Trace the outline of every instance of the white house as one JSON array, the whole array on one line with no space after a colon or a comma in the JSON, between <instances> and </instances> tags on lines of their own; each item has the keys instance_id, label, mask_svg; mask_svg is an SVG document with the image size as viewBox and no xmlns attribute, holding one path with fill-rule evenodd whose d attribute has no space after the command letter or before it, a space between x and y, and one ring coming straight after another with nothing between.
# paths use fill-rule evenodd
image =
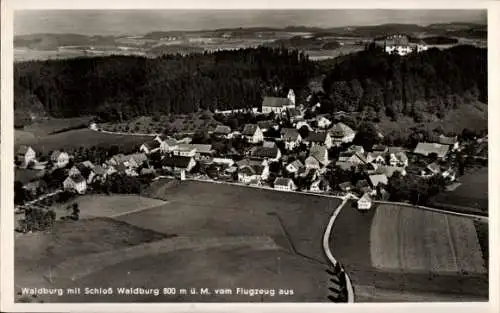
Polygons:
<instances>
[{"instance_id":1,"label":"white house","mask_svg":"<svg viewBox=\"0 0 500 313\"><path fill-rule=\"evenodd\" d=\"M59 151L54 151L51 155L50 159L54 165L54 167L61 168L65 167L68 163L69 161L69 157L68 153Z\"/></svg>"},{"instance_id":2,"label":"white house","mask_svg":"<svg viewBox=\"0 0 500 313\"><path fill-rule=\"evenodd\" d=\"M242 134L247 139L249 143L256 144L262 142L264 139L263 133L257 124L246 124L244 127Z\"/></svg>"},{"instance_id":3,"label":"white house","mask_svg":"<svg viewBox=\"0 0 500 313\"><path fill-rule=\"evenodd\" d=\"M317 116L317 123L319 128L325 129L329 127L333 123L330 120L323 116L319 116L318 118Z\"/></svg>"},{"instance_id":4,"label":"white house","mask_svg":"<svg viewBox=\"0 0 500 313\"><path fill-rule=\"evenodd\" d=\"M89 125L89 129L94 130L92 131L97 131L99 130L97 124L95 122L91 122Z\"/></svg>"},{"instance_id":5,"label":"white house","mask_svg":"<svg viewBox=\"0 0 500 313\"><path fill-rule=\"evenodd\" d=\"M176 148L177 150L178 145L177 141L173 138L165 138L165 140L161 141L160 146L160 152L163 153L168 153L174 151ZM155 139L156 141L156 138Z\"/></svg>"},{"instance_id":6,"label":"white house","mask_svg":"<svg viewBox=\"0 0 500 313\"><path fill-rule=\"evenodd\" d=\"M87 184L85 179L83 176L79 175L75 175L73 176L68 176L65 181L64 179L63 186L64 190L75 191L80 194L84 194L87 188Z\"/></svg>"},{"instance_id":7,"label":"white house","mask_svg":"<svg viewBox=\"0 0 500 313\"><path fill-rule=\"evenodd\" d=\"M407 155L403 152L397 152L395 153L390 153L389 156L389 163L391 166L402 167L407 167L408 165L408 159Z\"/></svg>"},{"instance_id":8,"label":"white house","mask_svg":"<svg viewBox=\"0 0 500 313\"><path fill-rule=\"evenodd\" d=\"M36 153L32 147L24 145L20 145L18 149L16 154L17 158L21 161L21 166L24 167L28 166L29 163L36 160Z\"/></svg>"},{"instance_id":9,"label":"white house","mask_svg":"<svg viewBox=\"0 0 500 313\"><path fill-rule=\"evenodd\" d=\"M290 150L296 149L295 148L299 145L302 140L302 139L297 129L293 128L284 128L282 130L281 129L282 139L285 145L285 149Z\"/></svg>"},{"instance_id":10,"label":"white house","mask_svg":"<svg viewBox=\"0 0 500 313\"><path fill-rule=\"evenodd\" d=\"M367 210L371 209L372 205L372 200L368 193L366 193L358 200L357 205L359 210Z\"/></svg>"},{"instance_id":11,"label":"white house","mask_svg":"<svg viewBox=\"0 0 500 313\"><path fill-rule=\"evenodd\" d=\"M274 184L274 189L282 191L292 191L297 189L297 187L294 183L292 179L288 178L279 177L275 179Z\"/></svg>"},{"instance_id":12,"label":"white house","mask_svg":"<svg viewBox=\"0 0 500 313\"><path fill-rule=\"evenodd\" d=\"M288 93L287 98L275 97L264 97L262 104L262 113L267 114L273 112L277 114L280 114L284 112L289 108L295 108L295 94L291 88Z\"/></svg>"},{"instance_id":13,"label":"white house","mask_svg":"<svg viewBox=\"0 0 500 313\"><path fill-rule=\"evenodd\" d=\"M74 176L81 175L81 173L77 166L74 166L69 170L68 175L69 176Z\"/></svg>"},{"instance_id":14,"label":"white house","mask_svg":"<svg viewBox=\"0 0 500 313\"><path fill-rule=\"evenodd\" d=\"M163 158L161 162L162 164L162 168L171 170L174 172L180 172L184 171L186 172L190 172L196 164L196 162L193 157L189 156L177 156L173 155L175 156L168 156Z\"/></svg>"},{"instance_id":15,"label":"white house","mask_svg":"<svg viewBox=\"0 0 500 313\"><path fill-rule=\"evenodd\" d=\"M310 150L310 155L320 162L322 166L324 166L328 165L329 162L328 151L325 146L321 146L315 145L317 146L313 146Z\"/></svg>"},{"instance_id":16,"label":"white house","mask_svg":"<svg viewBox=\"0 0 500 313\"><path fill-rule=\"evenodd\" d=\"M269 175L269 167L267 163L261 165L244 165L238 168L238 182L246 184L253 184L260 185L261 181L268 179Z\"/></svg>"},{"instance_id":17,"label":"white house","mask_svg":"<svg viewBox=\"0 0 500 313\"><path fill-rule=\"evenodd\" d=\"M175 156L189 157L193 157L196 155L197 149L194 147L188 144L183 144L185 145L178 145L173 151L172 149L172 154Z\"/></svg>"}]
</instances>

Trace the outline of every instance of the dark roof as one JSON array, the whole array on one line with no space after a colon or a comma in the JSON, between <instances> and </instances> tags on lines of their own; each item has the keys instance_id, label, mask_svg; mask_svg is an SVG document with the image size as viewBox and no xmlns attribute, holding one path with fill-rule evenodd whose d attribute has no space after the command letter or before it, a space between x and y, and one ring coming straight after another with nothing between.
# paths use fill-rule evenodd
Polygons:
<instances>
[{"instance_id":1,"label":"dark roof","mask_svg":"<svg viewBox=\"0 0 500 313\"><path fill-rule=\"evenodd\" d=\"M280 177L276 178L274 182L274 186L288 186L290 182L294 183L293 182L290 178L289 178Z\"/></svg>"},{"instance_id":2,"label":"dark roof","mask_svg":"<svg viewBox=\"0 0 500 313\"><path fill-rule=\"evenodd\" d=\"M245 124L244 128L242 132L243 135L248 136L253 136L256 131L258 127L258 125L256 124Z\"/></svg>"},{"instance_id":3,"label":"dark roof","mask_svg":"<svg viewBox=\"0 0 500 313\"><path fill-rule=\"evenodd\" d=\"M162 145L156 140L151 140L143 144L146 145L148 149L155 149L160 147Z\"/></svg>"},{"instance_id":4,"label":"dark roof","mask_svg":"<svg viewBox=\"0 0 500 313\"><path fill-rule=\"evenodd\" d=\"M69 177L76 183L85 182L85 178L81 175L79 174L77 174Z\"/></svg>"},{"instance_id":5,"label":"dark roof","mask_svg":"<svg viewBox=\"0 0 500 313\"><path fill-rule=\"evenodd\" d=\"M231 133L231 128L228 126L222 125L218 125L214 131L215 134L227 134Z\"/></svg>"},{"instance_id":6,"label":"dark roof","mask_svg":"<svg viewBox=\"0 0 500 313\"><path fill-rule=\"evenodd\" d=\"M183 168L187 168L191 160L191 157L179 156L170 156L162 159L162 165L165 166Z\"/></svg>"},{"instance_id":7,"label":"dark roof","mask_svg":"<svg viewBox=\"0 0 500 313\"><path fill-rule=\"evenodd\" d=\"M266 147L263 146L259 147L254 147L251 151L251 157L268 158L276 158L278 154L279 150L277 147Z\"/></svg>"},{"instance_id":8,"label":"dark roof","mask_svg":"<svg viewBox=\"0 0 500 313\"><path fill-rule=\"evenodd\" d=\"M262 107L281 107L289 105L289 103L290 103L288 98L272 97L264 97L262 104Z\"/></svg>"},{"instance_id":9,"label":"dark roof","mask_svg":"<svg viewBox=\"0 0 500 313\"><path fill-rule=\"evenodd\" d=\"M379 144L376 144L372 146L372 151L385 151L387 150L387 146Z\"/></svg>"},{"instance_id":10,"label":"dark roof","mask_svg":"<svg viewBox=\"0 0 500 313\"><path fill-rule=\"evenodd\" d=\"M261 129L268 129L274 126L275 124L275 122L271 120L264 120L262 121L258 121L257 124Z\"/></svg>"},{"instance_id":11,"label":"dark roof","mask_svg":"<svg viewBox=\"0 0 500 313\"><path fill-rule=\"evenodd\" d=\"M308 137L307 138L308 141L313 142L319 142L324 143L326 139L327 133L328 132L310 132Z\"/></svg>"},{"instance_id":12,"label":"dark roof","mask_svg":"<svg viewBox=\"0 0 500 313\"><path fill-rule=\"evenodd\" d=\"M299 116L301 115L300 111L294 108L290 108L287 110L289 115L293 117L294 116Z\"/></svg>"},{"instance_id":13,"label":"dark roof","mask_svg":"<svg viewBox=\"0 0 500 313\"><path fill-rule=\"evenodd\" d=\"M294 141L298 139L299 133L297 129L293 128L283 128L281 131L282 136L284 141Z\"/></svg>"}]
</instances>

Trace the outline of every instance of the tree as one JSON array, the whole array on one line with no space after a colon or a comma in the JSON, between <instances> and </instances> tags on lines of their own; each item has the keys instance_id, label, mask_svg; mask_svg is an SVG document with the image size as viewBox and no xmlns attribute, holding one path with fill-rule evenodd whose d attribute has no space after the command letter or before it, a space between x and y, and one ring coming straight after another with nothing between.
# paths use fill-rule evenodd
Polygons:
<instances>
[{"instance_id":1,"label":"tree","mask_svg":"<svg viewBox=\"0 0 500 313\"><path fill-rule=\"evenodd\" d=\"M307 138L309 136L309 132L310 132L308 127L305 125L301 127L298 131L302 139L303 138Z\"/></svg>"},{"instance_id":2,"label":"tree","mask_svg":"<svg viewBox=\"0 0 500 313\"><path fill-rule=\"evenodd\" d=\"M370 150L374 144L378 143L380 142L380 138L378 136L378 131L374 124L367 122L365 122L361 124L355 137L353 143L357 145L361 145L366 150Z\"/></svg>"}]
</instances>

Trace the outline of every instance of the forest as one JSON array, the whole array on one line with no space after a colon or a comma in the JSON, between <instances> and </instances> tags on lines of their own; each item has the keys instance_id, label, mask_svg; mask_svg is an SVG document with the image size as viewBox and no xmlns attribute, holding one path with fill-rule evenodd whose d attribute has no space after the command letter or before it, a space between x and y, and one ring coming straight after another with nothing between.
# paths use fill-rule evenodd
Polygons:
<instances>
[{"instance_id":1,"label":"forest","mask_svg":"<svg viewBox=\"0 0 500 313\"><path fill-rule=\"evenodd\" d=\"M433 114L442 119L450 109L454 109L462 104L477 100L487 103L487 50L470 46L458 46L444 50L440 50L433 48L420 53L413 53L403 57L385 53L381 48L371 45L366 49L358 53L350 55L327 72L323 82L324 93L317 98L322 104L321 110L327 112L334 112L338 110L350 112L362 112L375 119L381 115L397 120L400 115L412 116L417 122L421 122L423 113Z\"/></svg>"},{"instance_id":2,"label":"forest","mask_svg":"<svg viewBox=\"0 0 500 313\"><path fill-rule=\"evenodd\" d=\"M368 45L364 51L345 56L333 66L323 66L323 62L312 62L301 52L279 48L259 48L186 55L173 55L151 58L128 56L117 56L24 62L14 64L14 81L16 117L34 107L39 107L53 117L71 117L87 115L94 115L105 121L122 121L142 115L191 113L200 109L228 109L260 106L263 96L285 96L288 88L293 88L300 104L309 95L308 84L310 80L323 75L323 92L314 95L311 102L321 101L321 112L330 113L340 110L350 112L361 112L371 120L381 119L387 116L395 120L402 115L413 117L418 122L423 122L423 114L431 114L443 119L447 112L465 103L478 100L487 103L487 49L470 46L458 46L444 50L433 49L420 53L413 53L405 57L387 54L374 45Z\"/></svg>"},{"instance_id":3,"label":"forest","mask_svg":"<svg viewBox=\"0 0 500 313\"><path fill-rule=\"evenodd\" d=\"M151 58L127 56L117 56L24 62L15 64L14 74L15 94L15 109L19 111L30 107L35 99L41 103L48 114L55 117L72 117L86 115L96 115L107 121L120 121L143 115L188 113L203 109L227 109L259 106L264 95L276 95L284 93L290 88L298 91L303 89L314 72L315 66L304 54L284 49L258 48L187 55L167 55L157 58Z\"/></svg>"}]
</instances>

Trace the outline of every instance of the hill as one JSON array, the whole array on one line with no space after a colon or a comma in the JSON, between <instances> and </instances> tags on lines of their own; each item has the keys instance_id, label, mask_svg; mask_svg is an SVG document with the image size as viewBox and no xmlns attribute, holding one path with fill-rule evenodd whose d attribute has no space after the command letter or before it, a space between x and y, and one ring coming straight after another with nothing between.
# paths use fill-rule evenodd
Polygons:
<instances>
[{"instance_id":1,"label":"hill","mask_svg":"<svg viewBox=\"0 0 500 313\"><path fill-rule=\"evenodd\" d=\"M404 57L386 54L381 48L371 45L369 49L349 56L339 63L328 73L323 82L324 95L321 110L325 112L333 112L340 110L351 112L363 112L374 119L381 114L389 116L394 122L401 116L408 116L413 118L418 122L423 122L426 114L436 115L440 119L444 118L450 110L457 109L461 104L477 101L487 103L487 50L470 46L458 46L445 50L431 49L421 53L414 53Z\"/></svg>"}]
</instances>

